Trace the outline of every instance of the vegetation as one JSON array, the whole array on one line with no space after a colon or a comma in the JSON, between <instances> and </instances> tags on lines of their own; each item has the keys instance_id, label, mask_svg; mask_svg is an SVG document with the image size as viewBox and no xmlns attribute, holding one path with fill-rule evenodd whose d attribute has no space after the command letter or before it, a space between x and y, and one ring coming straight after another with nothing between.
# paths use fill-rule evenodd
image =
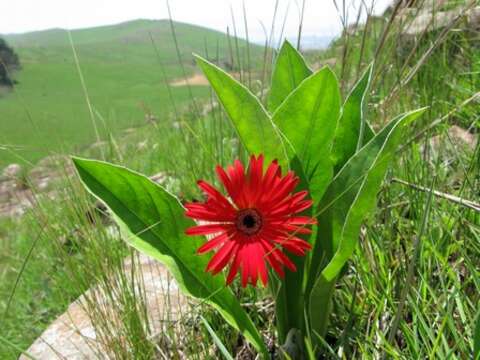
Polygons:
<instances>
[{"instance_id":1,"label":"vegetation","mask_svg":"<svg viewBox=\"0 0 480 360\"><path fill-rule=\"evenodd\" d=\"M237 46L242 55L245 51L245 41L226 37L219 32L181 23L174 23L175 35L179 39L177 43L173 40L170 21L139 20L116 25L70 31L56 29L5 37L22 58L23 68L17 75L18 84L13 91L0 98L0 144L6 147L0 158L0 167L22 159L33 163L49 154L80 152L92 143L108 139L110 134L117 136L125 129L143 126L150 120L171 121L171 113L193 106L191 98L197 102L207 97L209 93L207 86L168 86L172 81L190 76L194 71L192 52L200 53L221 64L227 64L234 70L238 67L236 62L232 62L229 53L229 46ZM262 48L253 46L250 55L258 62L262 53Z\"/></svg>"},{"instance_id":2,"label":"vegetation","mask_svg":"<svg viewBox=\"0 0 480 360\"><path fill-rule=\"evenodd\" d=\"M358 244L336 287L330 324L322 343L323 358L466 359L479 349L480 253L479 172L480 144L458 140L450 130L455 124L473 136L479 132L478 94L480 58L478 33L467 29L461 17L445 33L442 29L411 38L400 35L408 23L399 23L394 12L382 18L372 17L354 33L346 32L325 51L304 53L311 68L336 58L333 68L341 85L343 100L373 61L372 81L363 112L377 132L395 114L426 106L428 111L403 136L401 149L397 154L378 195L377 210L364 222ZM133 256L117 232L108 230L101 212L94 212L92 223L85 214L91 210L94 203L75 178L70 177L57 184L58 195L53 201L36 192L40 204L21 218L2 220L0 229L0 358L15 359L67 305L93 283L114 294L130 294L118 306L121 322L110 322L111 316L92 301L87 303L88 312L98 320L97 328L113 356L120 358L135 351L137 358L165 357L219 358L252 352L238 334L227 327L217 313L202 303L194 305L178 326L165 323L166 341L146 333L142 307L146 298L132 291L130 281L117 281L114 289L109 287L111 276L122 278L121 264L125 255ZM215 183L214 164L228 165L236 158L245 159L247 154L239 144L236 132L214 98L206 96L200 104L203 114L186 107L168 117L158 110L160 121L140 127L128 135L113 132L101 149L88 149L77 153L123 165L146 174L164 173L168 175L164 185L183 200L199 199L201 195L195 185L199 178ZM233 290L264 338L272 345L276 341L271 297L264 291L241 290L237 283ZM272 61L259 68L259 82L241 79L265 100L263 86L270 83ZM78 103L85 102L75 65L70 61L71 83L79 88ZM185 98L175 97L169 107L193 100L188 93ZM228 48L227 53L238 63L246 63ZM129 342L117 342L119 331ZM36 104L28 99L22 111ZM84 67L80 48L76 45L83 71ZM96 91L94 86L87 86L87 95ZM181 48L183 39L177 36Z\"/></svg>"},{"instance_id":3,"label":"vegetation","mask_svg":"<svg viewBox=\"0 0 480 360\"><path fill-rule=\"evenodd\" d=\"M18 69L20 65L18 56L10 46L6 42L4 39L0 38L0 86L12 87L14 81L11 77L11 72Z\"/></svg>"}]
</instances>

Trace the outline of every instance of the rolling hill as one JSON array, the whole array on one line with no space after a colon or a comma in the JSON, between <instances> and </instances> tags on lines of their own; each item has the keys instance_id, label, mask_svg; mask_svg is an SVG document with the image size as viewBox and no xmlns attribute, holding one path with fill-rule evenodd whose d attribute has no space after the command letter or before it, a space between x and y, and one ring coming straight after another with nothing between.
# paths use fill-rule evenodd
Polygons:
<instances>
[{"instance_id":1,"label":"rolling hill","mask_svg":"<svg viewBox=\"0 0 480 360\"><path fill-rule=\"evenodd\" d=\"M173 23L180 53L181 64L177 53L170 22L166 20L136 20L118 24L70 31L70 33L78 58L95 123L102 139L110 132L115 133L122 129L139 126L145 123L145 114L153 115L160 121L167 121L173 109L171 98L177 108L186 107L191 100L191 94L186 86L171 87L171 97L165 83L183 77L181 62L188 75L195 72L192 52L200 53L218 61L224 66L235 67L231 62L230 44L225 33L178 22ZM63 152L73 152L96 141L94 127L67 30L62 29L53 29L43 31L3 36L19 55L22 67L15 77L18 83L13 92L0 92L0 167L10 162L35 161L50 153ZM209 94L206 86L191 86L194 98L203 98ZM259 59L262 47L251 45L252 57ZM238 40L240 54L245 53L246 41Z\"/></svg>"}]
</instances>

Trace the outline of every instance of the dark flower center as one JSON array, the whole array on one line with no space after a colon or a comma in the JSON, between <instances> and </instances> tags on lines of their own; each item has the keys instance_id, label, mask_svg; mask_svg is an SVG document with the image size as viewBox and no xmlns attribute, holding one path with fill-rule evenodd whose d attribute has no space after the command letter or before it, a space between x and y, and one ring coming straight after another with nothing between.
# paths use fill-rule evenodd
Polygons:
<instances>
[{"instance_id":1,"label":"dark flower center","mask_svg":"<svg viewBox=\"0 0 480 360\"><path fill-rule=\"evenodd\" d=\"M247 235L254 235L259 232L262 226L262 219L260 213L255 209L243 209L245 210L240 210L238 214L235 222L237 229Z\"/></svg>"}]
</instances>

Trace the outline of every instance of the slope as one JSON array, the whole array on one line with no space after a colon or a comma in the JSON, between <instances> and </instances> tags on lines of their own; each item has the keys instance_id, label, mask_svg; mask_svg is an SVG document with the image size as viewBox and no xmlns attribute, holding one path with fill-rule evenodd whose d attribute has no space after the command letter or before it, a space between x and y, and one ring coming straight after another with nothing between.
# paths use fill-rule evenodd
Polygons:
<instances>
[{"instance_id":1,"label":"slope","mask_svg":"<svg viewBox=\"0 0 480 360\"><path fill-rule=\"evenodd\" d=\"M55 29L16 35L4 36L19 54L23 69L16 74L17 85L15 91L0 96L0 165L24 160L33 162L50 153L71 152L96 140L94 125L98 128L100 138L104 138L111 132L144 124L146 118L156 118L160 121L168 121L173 109L171 98L177 108L185 108L191 101L190 90L185 86L171 88L171 97L165 83L183 76L182 64L188 74L195 72L191 52L201 53L232 67L229 40L225 34L205 28L177 22L173 24L178 42L181 62L177 54L169 20L136 20L119 24L71 31L71 35L85 82L85 89L92 108L90 113L67 30ZM190 89L195 98L202 99L209 94L206 86L194 86ZM251 46L252 57L260 59L261 47ZM245 53L246 42L239 39L240 52Z\"/></svg>"}]
</instances>

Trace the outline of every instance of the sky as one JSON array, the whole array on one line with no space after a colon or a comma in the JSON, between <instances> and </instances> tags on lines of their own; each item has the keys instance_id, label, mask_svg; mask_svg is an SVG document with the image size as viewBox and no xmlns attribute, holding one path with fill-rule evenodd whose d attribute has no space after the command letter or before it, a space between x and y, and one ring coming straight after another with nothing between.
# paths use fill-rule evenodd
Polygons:
<instances>
[{"instance_id":1,"label":"sky","mask_svg":"<svg viewBox=\"0 0 480 360\"><path fill-rule=\"evenodd\" d=\"M10 1L0 0L0 33L18 33L55 28L74 29L112 24L141 18L150 19L164 19L169 17L166 0L16 0ZM286 17L284 33L287 37L296 37L303 0L169 0L173 20L195 24L223 31L232 26L231 8L235 16L235 21L239 34L245 36L244 31L243 3L246 11L249 36L254 42L265 39L265 28L270 33L276 2L278 4L275 28L277 32L281 30L283 21ZM304 36L331 36L339 33L341 29L339 12L335 6L335 0L305 0L303 31ZM359 5L366 2L370 8L373 1L374 12L381 13L390 4L392 0L345 0L349 22L355 22ZM336 0L337 5L341 6L343 0Z\"/></svg>"}]
</instances>

